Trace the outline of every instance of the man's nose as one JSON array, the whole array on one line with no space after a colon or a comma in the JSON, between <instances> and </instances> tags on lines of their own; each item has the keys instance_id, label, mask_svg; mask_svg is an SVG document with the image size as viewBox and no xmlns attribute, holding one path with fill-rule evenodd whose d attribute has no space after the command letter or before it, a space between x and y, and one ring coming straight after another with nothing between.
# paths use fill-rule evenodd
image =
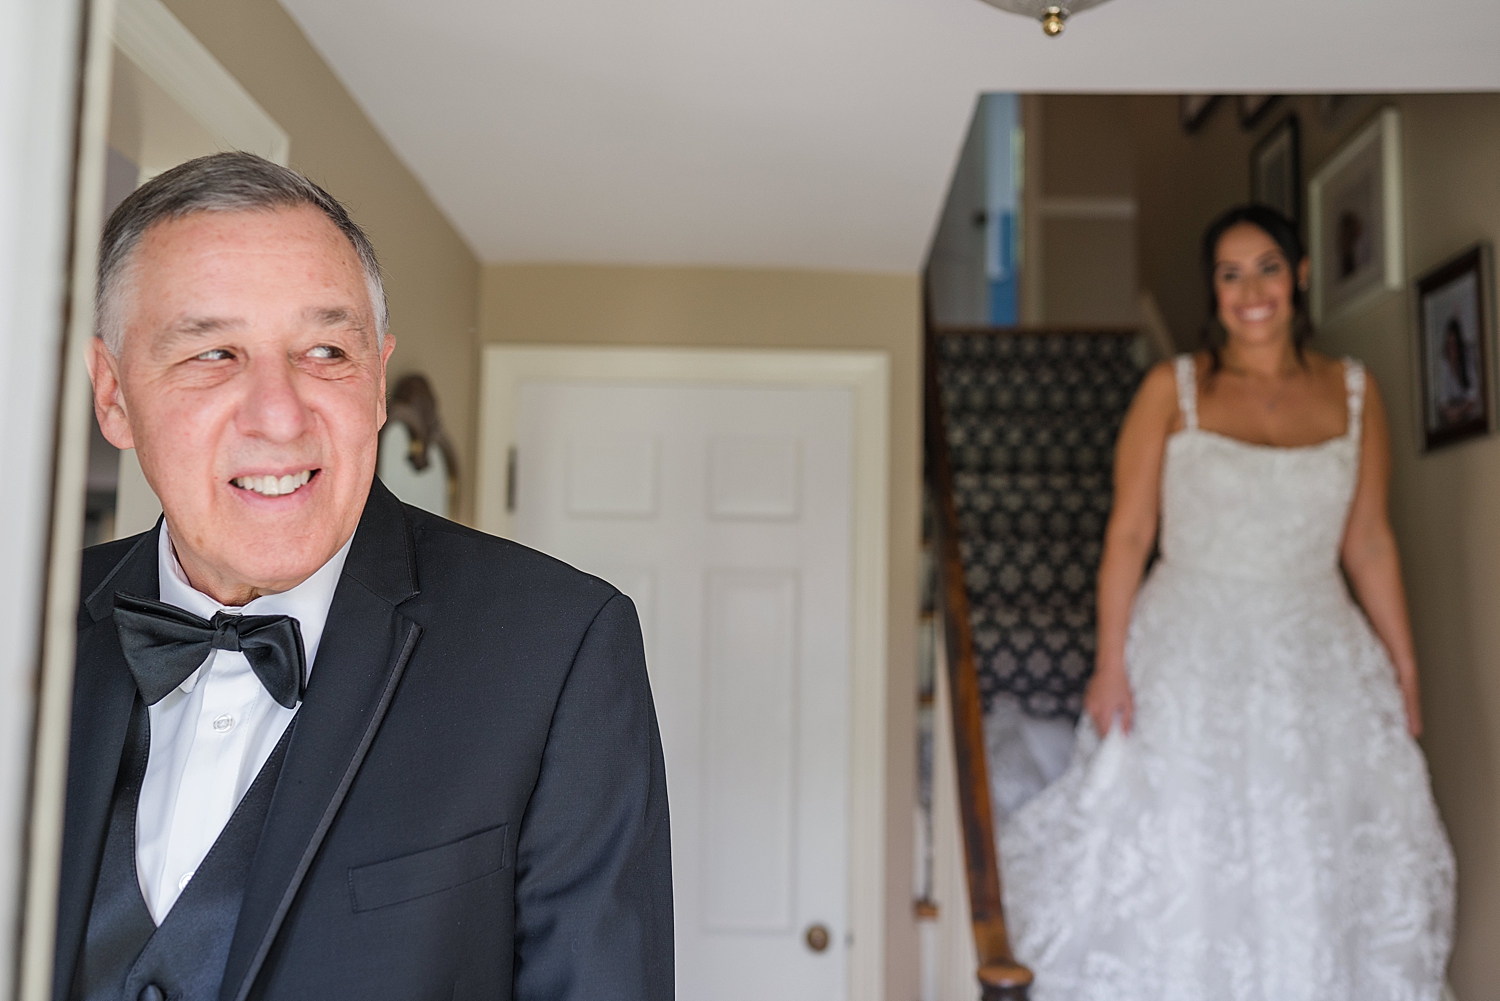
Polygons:
<instances>
[{"instance_id":1,"label":"man's nose","mask_svg":"<svg viewBox=\"0 0 1500 1001\"><path fill-rule=\"evenodd\" d=\"M263 357L252 360L244 374L248 381L237 422L242 433L279 442L293 441L305 433L309 426L310 412L299 392L295 367L284 357Z\"/></svg>"}]
</instances>

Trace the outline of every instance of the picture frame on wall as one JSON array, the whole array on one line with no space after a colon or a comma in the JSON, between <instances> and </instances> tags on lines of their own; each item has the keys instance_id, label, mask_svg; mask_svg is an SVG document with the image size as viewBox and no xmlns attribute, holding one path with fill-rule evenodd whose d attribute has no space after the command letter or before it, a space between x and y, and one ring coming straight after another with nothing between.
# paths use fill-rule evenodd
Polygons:
<instances>
[{"instance_id":1,"label":"picture frame on wall","mask_svg":"<svg viewBox=\"0 0 1500 1001\"><path fill-rule=\"evenodd\" d=\"M1188 133L1196 132L1202 125L1219 100L1220 95L1209 94L1205 95L1184 94L1180 96L1180 120L1183 130Z\"/></svg>"},{"instance_id":2,"label":"picture frame on wall","mask_svg":"<svg viewBox=\"0 0 1500 1001\"><path fill-rule=\"evenodd\" d=\"M1495 329L1493 309L1493 254L1490 244L1482 242L1468 248L1416 279L1416 344L1419 397L1420 440L1425 451L1487 434L1495 427Z\"/></svg>"},{"instance_id":3,"label":"picture frame on wall","mask_svg":"<svg viewBox=\"0 0 1500 1001\"><path fill-rule=\"evenodd\" d=\"M1368 125L1358 131L1312 178L1308 190L1309 251L1311 260L1310 301L1314 322L1321 324L1337 321L1362 311L1387 291L1400 291L1404 282L1404 260L1400 128L1399 112L1394 106L1382 109Z\"/></svg>"},{"instance_id":4,"label":"picture frame on wall","mask_svg":"<svg viewBox=\"0 0 1500 1001\"><path fill-rule=\"evenodd\" d=\"M1301 200L1301 155L1300 128L1297 116L1292 113L1269 131L1253 149L1251 157L1251 202L1274 208L1300 227L1302 211Z\"/></svg>"},{"instance_id":5,"label":"picture frame on wall","mask_svg":"<svg viewBox=\"0 0 1500 1001\"><path fill-rule=\"evenodd\" d=\"M1238 95L1237 102L1239 120L1242 127L1247 129L1252 128L1259 124L1274 107L1280 99L1280 95L1270 94L1254 94L1250 95Z\"/></svg>"}]
</instances>

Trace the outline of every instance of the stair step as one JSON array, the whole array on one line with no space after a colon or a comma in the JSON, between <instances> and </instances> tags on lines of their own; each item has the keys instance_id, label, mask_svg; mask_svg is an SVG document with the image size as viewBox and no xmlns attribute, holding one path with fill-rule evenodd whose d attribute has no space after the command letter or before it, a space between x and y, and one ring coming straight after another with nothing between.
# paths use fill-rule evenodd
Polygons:
<instances>
[{"instance_id":1,"label":"stair step","mask_svg":"<svg viewBox=\"0 0 1500 1001\"><path fill-rule=\"evenodd\" d=\"M1111 469L1114 442L1118 434L1120 419L1090 420L1078 415L1069 420L1031 417L1002 418L983 415L950 418L948 436L951 461L955 472L1097 472Z\"/></svg>"},{"instance_id":2,"label":"stair step","mask_svg":"<svg viewBox=\"0 0 1500 1001\"><path fill-rule=\"evenodd\" d=\"M963 537L977 539L1059 539L1096 540L1102 537L1110 506L1111 494L1108 474L1103 470L1086 472L1029 473L999 472L954 472L954 498Z\"/></svg>"},{"instance_id":3,"label":"stair step","mask_svg":"<svg viewBox=\"0 0 1500 1001\"><path fill-rule=\"evenodd\" d=\"M1001 692L1017 697L1027 713L1041 717L1077 716L1094 657L1095 581L1111 501L1113 448L1122 421L1142 374L1131 338L1082 334L954 333L936 337L937 379L943 402L964 575L985 709Z\"/></svg>"},{"instance_id":4,"label":"stair step","mask_svg":"<svg viewBox=\"0 0 1500 1001\"><path fill-rule=\"evenodd\" d=\"M1053 601L1055 596L1072 601L1091 602L1102 544L1101 540L963 539L960 546L966 585L974 605L1000 601L1015 602L1022 594L1033 594L1038 600Z\"/></svg>"},{"instance_id":5,"label":"stair step","mask_svg":"<svg viewBox=\"0 0 1500 1001\"><path fill-rule=\"evenodd\" d=\"M971 607L970 620L978 664L981 696L986 706L1001 692L1016 697L1027 714L1040 717L1077 716L1081 710L1082 690L1093 668L1095 649L1093 609L993 604Z\"/></svg>"},{"instance_id":6,"label":"stair step","mask_svg":"<svg viewBox=\"0 0 1500 1001\"><path fill-rule=\"evenodd\" d=\"M954 415L978 412L1006 415L1104 413L1121 413L1129 406L1130 396L1121 390L1121 373L1109 369L1080 373L1077 378L1058 380L1047 370L1021 371L1005 371L997 369L983 369L945 377L942 381L945 407Z\"/></svg>"}]
</instances>

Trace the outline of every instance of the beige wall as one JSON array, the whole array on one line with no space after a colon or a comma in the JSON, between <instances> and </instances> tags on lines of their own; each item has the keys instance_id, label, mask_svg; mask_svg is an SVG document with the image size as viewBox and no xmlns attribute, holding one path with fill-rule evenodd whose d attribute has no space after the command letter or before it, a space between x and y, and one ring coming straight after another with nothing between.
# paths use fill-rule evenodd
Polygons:
<instances>
[{"instance_id":1,"label":"beige wall","mask_svg":"<svg viewBox=\"0 0 1500 1001\"><path fill-rule=\"evenodd\" d=\"M393 380L410 371L424 371L434 383L444 420L461 458L460 518L471 518L477 390L477 345L478 261L412 174L402 164L289 16L274 0L164 0L167 6L290 135L291 165L316 180L344 203L374 241L383 265L397 346L390 365Z\"/></svg>"},{"instance_id":2,"label":"beige wall","mask_svg":"<svg viewBox=\"0 0 1500 1001\"><path fill-rule=\"evenodd\" d=\"M569 265L487 265L481 283L480 332L483 342L882 350L891 360L891 398L888 749L887 782L887 998L900 1001L918 995L916 928L912 910L915 744L917 561L919 543L921 300L918 276L701 268L642 268Z\"/></svg>"},{"instance_id":3,"label":"beige wall","mask_svg":"<svg viewBox=\"0 0 1500 1001\"><path fill-rule=\"evenodd\" d=\"M1420 456L1413 402L1411 354L1414 306L1409 292L1387 294L1369 310L1321 329L1313 344L1328 353L1356 355L1367 363L1385 394L1393 428L1394 469L1391 509L1402 552L1421 669L1427 731L1424 740L1436 794L1460 863L1458 938L1450 976L1460 1001L1493 998L1500 970L1500 796L1500 439L1494 436ZM1140 240L1143 279L1156 293L1179 339L1195 335L1205 304L1196 258L1198 235L1214 213L1248 197L1250 151L1256 140L1294 109L1302 126L1304 182L1383 104L1395 104L1403 115L1407 281L1478 240L1500 241L1500 188L1495 179L1500 157L1500 94L1455 96L1431 95L1366 100L1331 128L1320 123L1316 98L1284 102L1252 133L1239 128L1232 106L1220 106L1198 135L1185 137L1176 124L1175 98L1136 98L1130 111L1137 130L1137 173L1142 193Z\"/></svg>"},{"instance_id":4,"label":"beige wall","mask_svg":"<svg viewBox=\"0 0 1500 1001\"><path fill-rule=\"evenodd\" d=\"M1031 95L1026 101L1026 175L1024 179L1025 227L1022 270L1024 319L1027 323L1086 326L1134 326L1138 318L1135 220L1111 207L1131 201L1135 191L1133 146L1128 97L1121 95Z\"/></svg>"},{"instance_id":5,"label":"beige wall","mask_svg":"<svg viewBox=\"0 0 1500 1001\"><path fill-rule=\"evenodd\" d=\"M1039 130L1041 177L1037 179L1045 195L1063 197L1132 196L1134 189L1133 136L1128 112L1130 98L1124 95L1096 94L1048 94L1041 97L1042 113Z\"/></svg>"}]
</instances>

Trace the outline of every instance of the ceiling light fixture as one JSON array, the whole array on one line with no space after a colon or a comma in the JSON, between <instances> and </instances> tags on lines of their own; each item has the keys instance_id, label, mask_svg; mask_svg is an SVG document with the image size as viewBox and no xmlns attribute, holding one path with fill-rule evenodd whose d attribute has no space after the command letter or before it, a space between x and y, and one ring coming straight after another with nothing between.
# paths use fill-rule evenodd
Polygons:
<instances>
[{"instance_id":1,"label":"ceiling light fixture","mask_svg":"<svg viewBox=\"0 0 1500 1001\"><path fill-rule=\"evenodd\" d=\"M999 9L1029 17L1039 21L1045 34L1052 38L1062 33L1067 19L1074 14L1096 6L1106 0L984 0L989 4Z\"/></svg>"}]
</instances>

